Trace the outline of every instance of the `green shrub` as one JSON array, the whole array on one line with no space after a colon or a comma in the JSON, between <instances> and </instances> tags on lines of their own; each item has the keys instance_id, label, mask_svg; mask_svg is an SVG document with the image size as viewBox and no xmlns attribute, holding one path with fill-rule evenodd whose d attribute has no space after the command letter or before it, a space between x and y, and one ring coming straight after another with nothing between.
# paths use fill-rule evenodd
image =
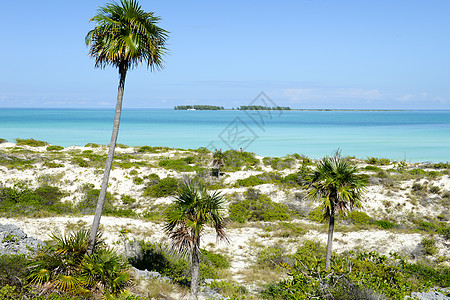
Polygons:
<instances>
[{"instance_id":1,"label":"green shrub","mask_svg":"<svg viewBox=\"0 0 450 300\"><path fill-rule=\"evenodd\" d=\"M309 220L319 223L324 223L326 222L326 218L325 220L323 210L320 206L317 206L317 207L309 212L308 217Z\"/></svg>"},{"instance_id":2,"label":"green shrub","mask_svg":"<svg viewBox=\"0 0 450 300\"><path fill-rule=\"evenodd\" d=\"M22 184L17 184L13 187L8 187L0 188L0 212L10 216L18 216L22 215L29 216L37 215L42 216L56 214L62 214L72 212L72 205L69 203L61 203L61 199L63 194L57 187L45 186L38 187L35 191Z\"/></svg>"},{"instance_id":3,"label":"green shrub","mask_svg":"<svg viewBox=\"0 0 450 300\"><path fill-rule=\"evenodd\" d=\"M262 250L258 252L256 259L257 264L262 267L267 267L272 269L280 267L282 263L285 263L289 261L289 258L285 250L282 246L276 244L276 245L263 248Z\"/></svg>"},{"instance_id":4,"label":"green shrub","mask_svg":"<svg viewBox=\"0 0 450 300\"><path fill-rule=\"evenodd\" d=\"M178 188L179 183L178 180L172 177L166 177L158 182L158 183L149 187L145 189L144 194L144 196L156 198L162 197L166 197L175 194Z\"/></svg>"},{"instance_id":5,"label":"green shrub","mask_svg":"<svg viewBox=\"0 0 450 300\"><path fill-rule=\"evenodd\" d=\"M14 140L16 140L16 144L20 146L23 146L40 147L48 145L48 143L44 141L36 140L32 138L26 139L22 139L18 138Z\"/></svg>"},{"instance_id":6,"label":"green shrub","mask_svg":"<svg viewBox=\"0 0 450 300\"><path fill-rule=\"evenodd\" d=\"M0 138L0 144L6 143L9 141L5 139L3 139L5 138Z\"/></svg>"},{"instance_id":7,"label":"green shrub","mask_svg":"<svg viewBox=\"0 0 450 300\"><path fill-rule=\"evenodd\" d=\"M152 205L140 216L143 218L150 221L156 222L160 222L165 220L165 212L169 205L165 204L154 204L156 205Z\"/></svg>"},{"instance_id":8,"label":"green shrub","mask_svg":"<svg viewBox=\"0 0 450 300\"><path fill-rule=\"evenodd\" d=\"M364 168L361 169L368 171L377 172L379 172L384 170L380 168L372 165L367 165L369 166L365 166Z\"/></svg>"},{"instance_id":9,"label":"green shrub","mask_svg":"<svg viewBox=\"0 0 450 300\"><path fill-rule=\"evenodd\" d=\"M137 149L137 152L142 153L158 153L169 150L171 148L165 147L160 147L142 146Z\"/></svg>"},{"instance_id":10,"label":"green shrub","mask_svg":"<svg viewBox=\"0 0 450 300\"><path fill-rule=\"evenodd\" d=\"M386 158L379 158L373 157L369 157L364 161L367 163L373 165L388 165L390 164L390 160Z\"/></svg>"},{"instance_id":11,"label":"green shrub","mask_svg":"<svg viewBox=\"0 0 450 300\"><path fill-rule=\"evenodd\" d=\"M239 285L234 282L230 281L219 280L215 280L207 284L210 288L216 291L222 295L223 296L228 297L231 299L246 299L245 296L246 296L248 292L246 287L244 286Z\"/></svg>"},{"instance_id":12,"label":"green shrub","mask_svg":"<svg viewBox=\"0 0 450 300\"><path fill-rule=\"evenodd\" d=\"M352 211L348 214L347 218L352 220L354 224L359 224L363 225L365 224L369 224L371 219L365 212L356 211Z\"/></svg>"},{"instance_id":13,"label":"green shrub","mask_svg":"<svg viewBox=\"0 0 450 300\"><path fill-rule=\"evenodd\" d=\"M88 189L80 202L77 203L76 208L81 214L93 214L95 211L100 193L100 189ZM105 197L105 202L103 210L104 213L110 213L114 212L114 204L116 200L108 191Z\"/></svg>"},{"instance_id":14,"label":"green shrub","mask_svg":"<svg viewBox=\"0 0 450 300\"><path fill-rule=\"evenodd\" d=\"M250 188L245 194L246 199L230 204L228 211L230 220L242 223L246 221L271 221L280 220L285 221L291 219L291 216L296 213L286 206L272 201L267 195L261 194L257 191Z\"/></svg>"},{"instance_id":15,"label":"green shrub","mask_svg":"<svg viewBox=\"0 0 450 300\"><path fill-rule=\"evenodd\" d=\"M378 226L383 229L391 229L398 226L397 225L397 224L387 221L383 220L377 220L373 222L375 223L374 224Z\"/></svg>"},{"instance_id":16,"label":"green shrub","mask_svg":"<svg viewBox=\"0 0 450 300\"><path fill-rule=\"evenodd\" d=\"M140 177L134 177L133 179L133 183L137 185L140 185L144 183L144 179Z\"/></svg>"},{"instance_id":17,"label":"green shrub","mask_svg":"<svg viewBox=\"0 0 450 300\"><path fill-rule=\"evenodd\" d=\"M46 150L49 151L59 151L64 149L64 147L57 145L49 145L51 146L47 146Z\"/></svg>"},{"instance_id":18,"label":"green shrub","mask_svg":"<svg viewBox=\"0 0 450 300\"><path fill-rule=\"evenodd\" d=\"M264 165L269 166L270 166L275 170L280 170L289 169L295 166L295 159L290 157L286 158L270 157L264 157L263 160Z\"/></svg>"},{"instance_id":19,"label":"green shrub","mask_svg":"<svg viewBox=\"0 0 450 300\"><path fill-rule=\"evenodd\" d=\"M407 172L412 175L418 175L423 176L427 173L424 170L416 168L412 169Z\"/></svg>"},{"instance_id":20,"label":"green shrub","mask_svg":"<svg viewBox=\"0 0 450 300\"><path fill-rule=\"evenodd\" d=\"M43 163L43 166L49 168L57 168L64 167L64 164L60 163L50 162L52 161L47 161Z\"/></svg>"},{"instance_id":21,"label":"green shrub","mask_svg":"<svg viewBox=\"0 0 450 300\"><path fill-rule=\"evenodd\" d=\"M121 200L123 204L127 205L131 205L135 203L136 203L137 200L134 198L128 195L123 194L122 196L121 194Z\"/></svg>"},{"instance_id":22,"label":"green shrub","mask_svg":"<svg viewBox=\"0 0 450 300\"><path fill-rule=\"evenodd\" d=\"M244 179L239 179L236 181L236 185L239 186L247 187L251 187L265 183L265 181L261 179L256 175L257 176L253 175L249 177Z\"/></svg>"},{"instance_id":23,"label":"green shrub","mask_svg":"<svg viewBox=\"0 0 450 300\"><path fill-rule=\"evenodd\" d=\"M427 185L423 185L419 183L414 183L412 186L412 190L416 192L418 191L422 191L427 189L426 186Z\"/></svg>"},{"instance_id":24,"label":"green shrub","mask_svg":"<svg viewBox=\"0 0 450 300\"><path fill-rule=\"evenodd\" d=\"M436 242L435 238L432 236L430 237L426 237L422 238L421 242L422 250L425 255L433 255L437 253L437 249Z\"/></svg>"},{"instance_id":25,"label":"green shrub","mask_svg":"<svg viewBox=\"0 0 450 300\"><path fill-rule=\"evenodd\" d=\"M98 148L102 146L100 144L92 143L88 143L83 147Z\"/></svg>"},{"instance_id":26,"label":"green shrub","mask_svg":"<svg viewBox=\"0 0 450 300\"><path fill-rule=\"evenodd\" d=\"M228 150L223 153L223 157L225 164L224 168L221 170L226 171L236 171L240 170L244 167L252 167L257 165L259 161L257 158L255 158L253 153L236 151L237 150Z\"/></svg>"},{"instance_id":27,"label":"green shrub","mask_svg":"<svg viewBox=\"0 0 450 300\"><path fill-rule=\"evenodd\" d=\"M193 172L195 169L187 163L185 159L165 159L160 161L159 161L158 165L163 168L168 169L175 170L181 172Z\"/></svg>"},{"instance_id":28,"label":"green shrub","mask_svg":"<svg viewBox=\"0 0 450 300\"><path fill-rule=\"evenodd\" d=\"M431 193L435 194L439 194L440 192L440 187L438 186L431 186L429 190Z\"/></svg>"},{"instance_id":29,"label":"green shrub","mask_svg":"<svg viewBox=\"0 0 450 300\"><path fill-rule=\"evenodd\" d=\"M29 259L26 255L6 255L4 254L0 256L0 286L2 287L6 285L12 286L20 288L27 282L26 278ZM0 299L5 299L3 298L0 297Z\"/></svg>"}]
</instances>

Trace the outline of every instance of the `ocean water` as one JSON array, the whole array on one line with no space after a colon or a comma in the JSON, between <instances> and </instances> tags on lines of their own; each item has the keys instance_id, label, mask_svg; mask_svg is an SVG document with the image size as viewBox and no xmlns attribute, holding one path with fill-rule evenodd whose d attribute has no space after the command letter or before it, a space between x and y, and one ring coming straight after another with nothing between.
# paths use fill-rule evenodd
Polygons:
<instances>
[{"instance_id":1,"label":"ocean water","mask_svg":"<svg viewBox=\"0 0 450 300\"><path fill-rule=\"evenodd\" d=\"M364 158L372 156L415 162L433 161L431 162L450 161L450 111L284 111L280 112L260 111L179 111L168 109L124 109L122 115L118 143L136 146L140 145L163 146L191 149L205 147L212 149L242 149L264 156L283 156L288 154L297 153L316 158L333 154L338 148L342 150L342 154ZM90 143L109 144L114 116L114 110L90 109L8 109L0 108L0 137L12 141L16 138L33 138L43 140L60 146L83 145Z\"/></svg>"}]
</instances>

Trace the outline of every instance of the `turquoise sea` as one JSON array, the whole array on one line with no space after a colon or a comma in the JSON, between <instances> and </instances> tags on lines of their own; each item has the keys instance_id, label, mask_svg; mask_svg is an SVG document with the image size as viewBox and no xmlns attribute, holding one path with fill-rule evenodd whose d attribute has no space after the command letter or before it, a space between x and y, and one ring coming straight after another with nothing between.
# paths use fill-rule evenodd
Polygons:
<instances>
[{"instance_id":1,"label":"turquoise sea","mask_svg":"<svg viewBox=\"0 0 450 300\"><path fill-rule=\"evenodd\" d=\"M177 111L170 109L123 109L118 143L133 145L167 146L181 148L192 148L206 147L212 150L220 148L224 150L232 148L250 151L262 156L283 156L288 154L297 153L316 158L333 154L336 149L342 149L342 154L364 158L371 156L416 162L433 161L431 162L450 161L450 111L284 111L280 112L260 111ZM90 143L109 144L114 114L113 109L10 109L0 108L0 137L12 141L16 138L33 138L43 140L60 146L83 145Z\"/></svg>"}]
</instances>

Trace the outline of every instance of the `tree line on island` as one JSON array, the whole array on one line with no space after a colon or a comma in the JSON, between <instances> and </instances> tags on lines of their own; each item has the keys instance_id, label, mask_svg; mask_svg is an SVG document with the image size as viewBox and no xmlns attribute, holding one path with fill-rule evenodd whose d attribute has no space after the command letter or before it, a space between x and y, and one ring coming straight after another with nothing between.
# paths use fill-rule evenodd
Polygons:
<instances>
[{"instance_id":1,"label":"tree line on island","mask_svg":"<svg viewBox=\"0 0 450 300\"><path fill-rule=\"evenodd\" d=\"M175 105L174 110L224 110L224 106L203 105L179 105L181 106L176 106ZM291 110L291 107L273 106L274 107L256 105L252 105L250 106L241 106L237 108L232 108L232 110Z\"/></svg>"}]
</instances>

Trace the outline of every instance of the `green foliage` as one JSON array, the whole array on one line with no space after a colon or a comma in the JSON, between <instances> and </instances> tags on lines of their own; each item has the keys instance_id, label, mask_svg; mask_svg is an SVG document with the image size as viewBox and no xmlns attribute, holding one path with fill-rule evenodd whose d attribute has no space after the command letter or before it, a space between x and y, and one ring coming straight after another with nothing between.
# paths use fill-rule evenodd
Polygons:
<instances>
[{"instance_id":1,"label":"green foliage","mask_svg":"<svg viewBox=\"0 0 450 300\"><path fill-rule=\"evenodd\" d=\"M309 220L319 223L324 223L326 222L326 218L324 216L323 209L319 206L317 206L317 207L309 212L308 217Z\"/></svg>"},{"instance_id":2,"label":"green foliage","mask_svg":"<svg viewBox=\"0 0 450 300\"><path fill-rule=\"evenodd\" d=\"M242 223L249 221L271 221L280 220L284 221L289 220L296 213L283 204L274 202L267 196L254 189L250 188L243 194L247 199L229 204L229 216L230 220Z\"/></svg>"},{"instance_id":3,"label":"green foliage","mask_svg":"<svg viewBox=\"0 0 450 300\"><path fill-rule=\"evenodd\" d=\"M426 175L426 171L423 170L423 169L413 168L415 169L408 170L408 173L412 175L426 176L424 175Z\"/></svg>"},{"instance_id":4,"label":"green foliage","mask_svg":"<svg viewBox=\"0 0 450 300\"><path fill-rule=\"evenodd\" d=\"M251 187L265 183L265 181L259 178L258 175L253 175L249 177L244 179L239 179L236 181L236 185L238 186L247 187Z\"/></svg>"},{"instance_id":5,"label":"green foliage","mask_svg":"<svg viewBox=\"0 0 450 300\"><path fill-rule=\"evenodd\" d=\"M72 211L72 207L70 203L61 203L61 199L63 194L57 187L47 186L43 186L39 187L34 190L29 188L26 185L18 183L12 187L6 187L0 188L0 212L8 216L41 216L67 213Z\"/></svg>"},{"instance_id":6,"label":"green foliage","mask_svg":"<svg viewBox=\"0 0 450 300\"><path fill-rule=\"evenodd\" d=\"M80 154L74 154L71 161L72 164L76 164L81 167L84 167L103 168L105 164L107 155L102 155L96 154L91 150L85 150Z\"/></svg>"},{"instance_id":7,"label":"green foliage","mask_svg":"<svg viewBox=\"0 0 450 300\"><path fill-rule=\"evenodd\" d=\"M440 187L438 186L431 186L429 189L430 192L434 194L439 194L440 192Z\"/></svg>"},{"instance_id":8,"label":"green foliage","mask_svg":"<svg viewBox=\"0 0 450 300\"><path fill-rule=\"evenodd\" d=\"M431 276L432 280L427 280L425 276L426 272L423 266L405 263L396 253L386 257L375 252L365 252L357 254L351 253L339 255L333 255L331 263L331 268L328 272L325 268L325 248L319 244L308 240L296 253L293 265L283 264L289 271L289 278L278 283L269 285L263 292L264 297L272 299L379 299L381 294L390 299L402 299L413 291L420 291L430 286L435 285L444 286L449 279L439 281L448 271L439 270Z\"/></svg>"},{"instance_id":9,"label":"green foliage","mask_svg":"<svg viewBox=\"0 0 450 300\"><path fill-rule=\"evenodd\" d=\"M256 257L256 261L259 266L263 267L267 267L273 269L281 267L282 264L287 262L289 260L285 250L282 246L276 244L276 245L266 247L259 251Z\"/></svg>"},{"instance_id":10,"label":"green foliage","mask_svg":"<svg viewBox=\"0 0 450 300\"><path fill-rule=\"evenodd\" d=\"M385 158L368 157L365 161L367 163L373 165L389 165L391 163L389 159Z\"/></svg>"},{"instance_id":11,"label":"green foliage","mask_svg":"<svg viewBox=\"0 0 450 300\"><path fill-rule=\"evenodd\" d=\"M155 271L165 276L169 276L176 282L185 284L189 281L190 271L190 263L187 258L179 255L175 252L170 250L169 246L165 244L140 241L140 250L137 256L129 258L129 263L135 267L142 270L146 269L150 271Z\"/></svg>"},{"instance_id":12,"label":"green foliage","mask_svg":"<svg viewBox=\"0 0 450 300\"><path fill-rule=\"evenodd\" d=\"M181 158L183 159L166 159L159 161L158 165L166 169L169 169L181 172L192 172L195 170L194 167L190 166L185 158Z\"/></svg>"},{"instance_id":13,"label":"green foliage","mask_svg":"<svg viewBox=\"0 0 450 300\"><path fill-rule=\"evenodd\" d=\"M156 146L158 147L145 146L142 146L137 149L138 154L139 153L159 153L164 152L169 150L171 148L165 147Z\"/></svg>"},{"instance_id":14,"label":"green foliage","mask_svg":"<svg viewBox=\"0 0 450 300\"><path fill-rule=\"evenodd\" d=\"M133 179L133 183L137 185L140 185L144 183L144 179L140 177L134 177Z\"/></svg>"},{"instance_id":15,"label":"green foliage","mask_svg":"<svg viewBox=\"0 0 450 300\"><path fill-rule=\"evenodd\" d=\"M27 146L36 147L40 147L48 145L48 143L44 141L36 140L32 138L24 139L17 138L16 140L16 144L19 146Z\"/></svg>"},{"instance_id":16,"label":"green foliage","mask_svg":"<svg viewBox=\"0 0 450 300\"><path fill-rule=\"evenodd\" d=\"M147 220L155 222L162 221L165 219L165 215L166 211L169 207L169 205L165 204L155 204L153 205L152 205L143 213L141 217Z\"/></svg>"},{"instance_id":17,"label":"green foliage","mask_svg":"<svg viewBox=\"0 0 450 300\"><path fill-rule=\"evenodd\" d=\"M6 143L9 141L5 139L3 139L5 138L0 138L0 144Z\"/></svg>"},{"instance_id":18,"label":"green foliage","mask_svg":"<svg viewBox=\"0 0 450 300\"><path fill-rule=\"evenodd\" d=\"M208 284L209 287L214 290L221 294L221 295L226 297L230 297L230 299L246 299L245 297L248 292L246 287L244 286L239 285L234 282L227 281L221 280L214 280Z\"/></svg>"},{"instance_id":19,"label":"green foliage","mask_svg":"<svg viewBox=\"0 0 450 300\"><path fill-rule=\"evenodd\" d=\"M398 226L398 225L392 222L384 220L378 220L374 221L374 224L378 226L383 229L391 229Z\"/></svg>"},{"instance_id":20,"label":"green foliage","mask_svg":"<svg viewBox=\"0 0 450 300\"><path fill-rule=\"evenodd\" d=\"M100 144L92 143L88 143L83 147L96 148L100 148L101 146Z\"/></svg>"},{"instance_id":21,"label":"green foliage","mask_svg":"<svg viewBox=\"0 0 450 300\"><path fill-rule=\"evenodd\" d=\"M23 255L6 255L4 254L0 256L0 286L2 287L6 285L13 287L21 288L26 281L27 265L29 260L27 256Z\"/></svg>"},{"instance_id":22,"label":"green foliage","mask_svg":"<svg viewBox=\"0 0 450 300\"><path fill-rule=\"evenodd\" d=\"M135 203L136 203L137 200L131 196L123 194L121 196L121 200L123 204L127 205L131 205Z\"/></svg>"},{"instance_id":23,"label":"green foliage","mask_svg":"<svg viewBox=\"0 0 450 300\"><path fill-rule=\"evenodd\" d=\"M32 284L40 286L46 283L51 282L49 289L63 292L75 295L95 294L104 296L109 294L118 295L126 289L131 283L130 277L127 265L115 251L105 246L99 237L99 239L92 255L88 255L87 251L89 243L89 230L81 230L63 235L51 234L51 242L46 246L34 257L30 263L30 271L29 278Z\"/></svg>"},{"instance_id":24,"label":"green foliage","mask_svg":"<svg viewBox=\"0 0 450 300\"><path fill-rule=\"evenodd\" d=\"M355 225L362 225L369 224L371 220L370 216L368 216L365 212L357 211L351 211L346 217L346 219L348 219L352 220Z\"/></svg>"},{"instance_id":25,"label":"green foliage","mask_svg":"<svg viewBox=\"0 0 450 300\"><path fill-rule=\"evenodd\" d=\"M157 198L162 197L166 197L175 194L178 188L179 182L178 180L172 177L166 177L158 182L158 183L149 187L145 189L144 194L144 196L149 197Z\"/></svg>"},{"instance_id":26,"label":"green foliage","mask_svg":"<svg viewBox=\"0 0 450 300\"><path fill-rule=\"evenodd\" d=\"M5 167L9 169L13 169L22 170L33 168L33 165L32 165L35 161L35 159L23 159L15 156L9 155L1 155L0 158L0 165Z\"/></svg>"},{"instance_id":27,"label":"green foliage","mask_svg":"<svg viewBox=\"0 0 450 300\"><path fill-rule=\"evenodd\" d=\"M174 110L186 110L190 109L201 110L224 110L224 107L222 106L203 105L179 105L181 106L176 106L175 105Z\"/></svg>"},{"instance_id":28,"label":"green foliage","mask_svg":"<svg viewBox=\"0 0 450 300\"><path fill-rule=\"evenodd\" d=\"M83 214L92 214L95 212L100 191L99 189L88 188L85 193L81 201L76 204L76 210ZM105 214L115 212L114 204L117 200L110 194L112 193L107 192L105 198L105 202L103 210Z\"/></svg>"},{"instance_id":29,"label":"green foliage","mask_svg":"<svg viewBox=\"0 0 450 300\"><path fill-rule=\"evenodd\" d=\"M384 170L380 168L372 165L367 165L369 166L365 166L364 168L361 168L366 171L379 172Z\"/></svg>"},{"instance_id":30,"label":"green foliage","mask_svg":"<svg viewBox=\"0 0 450 300\"><path fill-rule=\"evenodd\" d=\"M223 153L223 157L225 164L223 171L236 171L240 170L244 167L252 167L256 166L259 162L259 160L255 157L253 153L236 151L237 150L228 150L224 152Z\"/></svg>"},{"instance_id":31,"label":"green foliage","mask_svg":"<svg viewBox=\"0 0 450 300\"><path fill-rule=\"evenodd\" d=\"M421 244L423 248L422 250L425 255L433 255L437 253L437 249L436 242L435 238L432 236L428 237L426 237L422 238L421 243Z\"/></svg>"},{"instance_id":32,"label":"green foliage","mask_svg":"<svg viewBox=\"0 0 450 300\"><path fill-rule=\"evenodd\" d=\"M64 167L64 164L60 163L56 163L51 161L45 161L43 164L44 167L51 168L57 168Z\"/></svg>"},{"instance_id":33,"label":"green foliage","mask_svg":"<svg viewBox=\"0 0 450 300\"><path fill-rule=\"evenodd\" d=\"M263 160L264 165L269 166L270 166L275 170L280 170L289 169L295 166L295 159L290 157L286 158L270 157L264 157Z\"/></svg>"},{"instance_id":34,"label":"green foliage","mask_svg":"<svg viewBox=\"0 0 450 300\"><path fill-rule=\"evenodd\" d=\"M64 149L64 147L57 145L49 145L51 146L47 146L46 150L49 151L59 151Z\"/></svg>"}]
</instances>

